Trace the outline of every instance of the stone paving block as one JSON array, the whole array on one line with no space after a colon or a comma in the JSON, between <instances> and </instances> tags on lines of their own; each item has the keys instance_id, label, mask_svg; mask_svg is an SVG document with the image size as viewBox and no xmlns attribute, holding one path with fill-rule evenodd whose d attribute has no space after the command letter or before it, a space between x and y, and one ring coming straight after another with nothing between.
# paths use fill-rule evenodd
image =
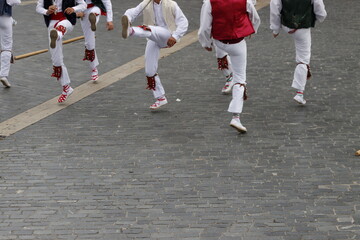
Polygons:
<instances>
[{"instance_id":1,"label":"stone paving block","mask_svg":"<svg viewBox=\"0 0 360 240\"><path fill-rule=\"evenodd\" d=\"M313 76L306 89L308 104L304 107L297 106L292 99L294 92L290 87L294 65L294 52L292 40L283 33L274 41L269 30L269 6L259 11L262 23L258 34L247 40L248 54L247 78L250 96L244 107L243 122L250 132L239 135L228 126L231 116L226 112L231 96L223 96L220 91L224 83L223 76L218 71L214 53L205 52L197 42L159 62L159 71L170 103L162 111L150 112L147 108L153 100L151 93L145 90L144 70L139 71L59 112L0 141L0 239L9 240L27 239L108 240L147 239L191 239L284 240L323 239L332 240L359 239L359 191L360 163L353 153L359 146L360 115L357 110L360 103L359 92L359 51L358 44L360 23L348 19L356 19L360 10L359 2L351 0L326 0L328 19L313 30L312 64ZM0 121L6 120L59 94L59 84L50 77L49 53L18 61L12 67L10 80L14 83L10 90L0 89ZM134 5L133 1L113 1L115 30L107 33L104 27L105 19L101 18L97 39L98 52L101 64L99 68L101 75L144 54L144 39L120 40L120 17L126 9ZM14 50L16 55L48 47L46 31L41 15L36 15L33 5L15 8L15 17L19 23L14 29ZM82 60L83 41L64 46L65 58L74 87L86 83L88 76L88 67ZM198 29L201 1L177 0L190 22L190 31ZM81 35L80 29L77 25L69 38ZM29 31L26 24L31 18L33 31Z\"/></svg>"}]
</instances>

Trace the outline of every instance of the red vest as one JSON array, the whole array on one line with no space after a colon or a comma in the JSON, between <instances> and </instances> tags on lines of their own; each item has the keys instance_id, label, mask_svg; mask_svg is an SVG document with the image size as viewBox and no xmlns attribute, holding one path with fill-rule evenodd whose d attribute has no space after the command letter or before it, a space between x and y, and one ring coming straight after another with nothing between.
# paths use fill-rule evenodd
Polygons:
<instances>
[{"instance_id":1,"label":"red vest","mask_svg":"<svg viewBox=\"0 0 360 240\"><path fill-rule=\"evenodd\" d=\"M212 15L213 19L212 24L212 37L217 40L227 40L236 39L248 36L255 33L253 26L247 12L247 0L210 0L212 9Z\"/></svg>"}]
</instances>

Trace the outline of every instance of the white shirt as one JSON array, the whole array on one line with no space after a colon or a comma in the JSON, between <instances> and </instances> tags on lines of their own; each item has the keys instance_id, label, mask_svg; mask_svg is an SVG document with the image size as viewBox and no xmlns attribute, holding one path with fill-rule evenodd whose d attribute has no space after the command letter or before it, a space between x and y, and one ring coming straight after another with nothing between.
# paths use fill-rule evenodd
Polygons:
<instances>
[{"instance_id":1,"label":"white shirt","mask_svg":"<svg viewBox=\"0 0 360 240\"><path fill-rule=\"evenodd\" d=\"M206 47L210 48L212 44L211 34L212 28L212 20L213 18L211 13L212 11L212 7L210 1L211 0L204 0L201 11L200 20L200 27L198 32L199 40L199 41L202 46L202 47ZM261 21L259 16L253 4L253 0L247 0L247 3L246 8L255 31L256 33L258 29Z\"/></svg>"},{"instance_id":2,"label":"white shirt","mask_svg":"<svg viewBox=\"0 0 360 240\"><path fill-rule=\"evenodd\" d=\"M79 12L84 11L87 7L87 6L84 0L77 0L75 1L77 5L73 7L73 8L75 12ZM46 15L47 15L47 9L44 8L44 0L38 0L36 8L36 11L41 14ZM53 0L54 5L56 5L59 12L62 8L62 0ZM65 9L62 10L65 11Z\"/></svg>"},{"instance_id":3,"label":"white shirt","mask_svg":"<svg viewBox=\"0 0 360 240\"><path fill-rule=\"evenodd\" d=\"M172 34L173 37L177 40L179 40L186 32L188 28L188 21L187 19L180 8L176 2L175 3L175 19L176 29ZM153 6L155 18L155 22L156 26L158 26L163 27L168 29L168 27L163 16L163 14L161 2L161 0L159 4L153 2ZM142 6L142 2L137 7L129 9L125 12L125 15L128 16L130 22L133 22L137 17L142 15L143 10Z\"/></svg>"},{"instance_id":4,"label":"white shirt","mask_svg":"<svg viewBox=\"0 0 360 240\"><path fill-rule=\"evenodd\" d=\"M107 22L112 22L113 20L113 13L111 0L102 0L103 5L104 4L106 11ZM92 0L85 0L86 4L92 4Z\"/></svg>"},{"instance_id":5,"label":"white shirt","mask_svg":"<svg viewBox=\"0 0 360 240\"><path fill-rule=\"evenodd\" d=\"M280 28L282 27L281 20L282 1L280 0L271 0L270 5L270 29L274 32L272 33L277 34L280 32ZM311 4L312 3L314 7L314 12L316 17L316 21L323 22L327 15L323 1L324 0L311 0Z\"/></svg>"}]
</instances>

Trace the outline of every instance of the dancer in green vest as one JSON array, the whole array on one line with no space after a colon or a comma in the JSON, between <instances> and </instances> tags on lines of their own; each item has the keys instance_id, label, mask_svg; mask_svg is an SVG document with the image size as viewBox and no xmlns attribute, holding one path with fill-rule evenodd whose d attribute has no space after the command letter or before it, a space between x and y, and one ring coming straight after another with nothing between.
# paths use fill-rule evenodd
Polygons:
<instances>
[{"instance_id":1,"label":"dancer in green vest","mask_svg":"<svg viewBox=\"0 0 360 240\"><path fill-rule=\"evenodd\" d=\"M294 100L298 103L303 105L307 103L304 97L304 92L307 81L311 76L310 69L311 45L311 28L315 26L315 21L323 22L327 15L323 1L324 0L271 0L270 5L270 28L273 32L274 39L279 35L281 29L282 29L293 37L295 43L296 55L296 66L292 85L297 91Z\"/></svg>"}]
</instances>

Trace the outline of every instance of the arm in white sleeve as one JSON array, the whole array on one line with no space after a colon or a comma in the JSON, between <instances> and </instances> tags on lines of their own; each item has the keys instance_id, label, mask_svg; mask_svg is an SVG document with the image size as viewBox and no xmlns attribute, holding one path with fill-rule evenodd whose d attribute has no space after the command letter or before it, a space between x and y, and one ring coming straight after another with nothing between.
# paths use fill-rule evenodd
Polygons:
<instances>
[{"instance_id":1,"label":"arm in white sleeve","mask_svg":"<svg viewBox=\"0 0 360 240\"><path fill-rule=\"evenodd\" d=\"M312 1L314 8L314 12L316 16L316 20L320 22L323 22L325 19L327 15L327 13L325 9L325 4L324 6L323 0L312 0Z\"/></svg>"},{"instance_id":2,"label":"arm in white sleeve","mask_svg":"<svg viewBox=\"0 0 360 240\"><path fill-rule=\"evenodd\" d=\"M270 5L270 29L274 32L272 33L277 34L280 32L281 24L281 16L282 4L281 0L271 0Z\"/></svg>"},{"instance_id":3,"label":"arm in white sleeve","mask_svg":"<svg viewBox=\"0 0 360 240\"><path fill-rule=\"evenodd\" d=\"M77 5L73 7L73 8L75 12L81 12L86 10L87 9L87 5L84 0L76 0Z\"/></svg>"},{"instance_id":4,"label":"arm in white sleeve","mask_svg":"<svg viewBox=\"0 0 360 240\"><path fill-rule=\"evenodd\" d=\"M249 15L249 17L252 23L254 29L256 33L260 25L261 21L259 16L253 4L252 0L247 0L247 11Z\"/></svg>"},{"instance_id":5,"label":"arm in white sleeve","mask_svg":"<svg viewBox=\"0 0 360 240\"><path fill-rule=\"evenodd\" d=\"M142 15L143 8L143 4L141 2L137 7L133 8L127 10L127 11L123 14L127 16L130 22L133 22L137 17Z\"/></svg>"},{"instance_id":6,"label":"arm in white sleeve","mask_svg":"<svg viewBox=\"0 0 360 240\"><path fill-rule=\"evenodd\" d=\"M200 27L198 33L199 41L202 47L206 47L210 48L212 45L211 33L212 31L212 20L213 18L211 12L212 10L211 5L209 0L205 0L203 4L201 9L200 22Z\"/></svg>"},{"instance_id":7,"label":"arm in white sleeve","mask_svg":"<svg viewBox=\"0 0 360 240\"><path fill-rule=\"evenodd\" d=\"M102 1L105 7L106 11L107 22L112 22L113 20L113 13L111 0L104 0Z\"/></svg>"},{"instance_id":8,"label":"arm in white sleeve","mask_svg":"<svg viewBox=\"0 0 360 240\"><path fill-rule=\"evenodd\" d=\"M46 9L42 6L44 6L44 1L42 0L38 0L36 8L36 12L43 15L47 15L47 9Z\"/></svg>"},{"instance_id":9,"label":"arm in white sleeve","mask_svg":"<svg viewBox=\"0 0 360 240\"><path fill-rule=\"evenodd\" d=\"M175 2L175 23L177 28L176 29L172 34L172 35L177 41L183 36L184 36L188 28L188 21L187 19L178 5Z\"/></svg>"}]
</instances>

